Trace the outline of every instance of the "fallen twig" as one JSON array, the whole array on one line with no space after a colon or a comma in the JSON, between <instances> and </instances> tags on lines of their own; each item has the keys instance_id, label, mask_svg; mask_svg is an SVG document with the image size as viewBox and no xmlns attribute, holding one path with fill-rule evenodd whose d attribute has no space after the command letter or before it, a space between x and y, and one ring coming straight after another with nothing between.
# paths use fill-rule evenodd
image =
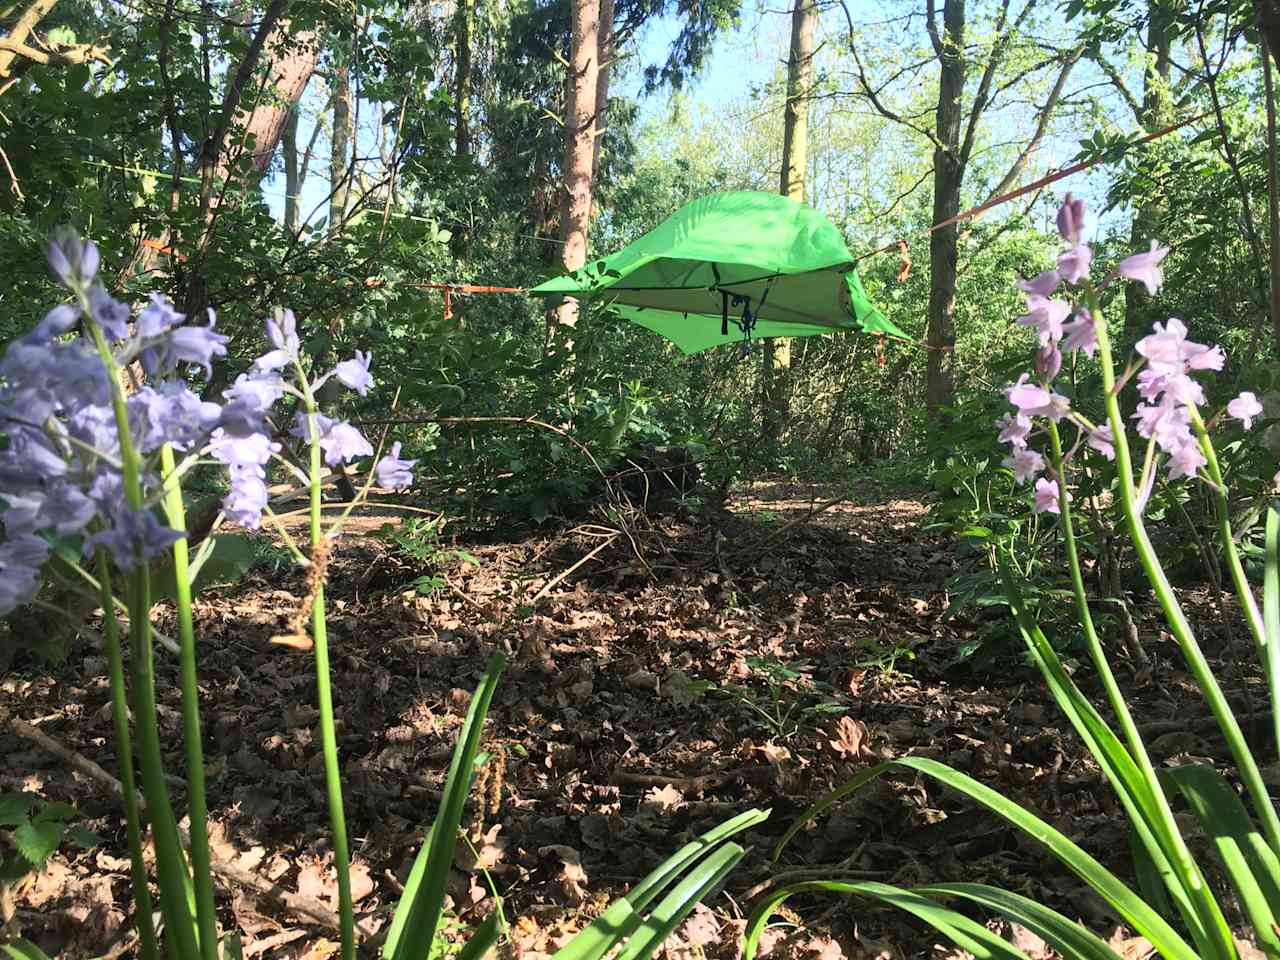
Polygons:
<instances>
[{"instance_id":1,"label":"fallen twig","mask_svg":"<svg viewBox=\"0 0 1280 960\"><path fill-rule=\"evenodd\" d=\"M535 605L560 583L577 570L596 556L612 543L622 532L616 532L595 547L571 566L546 583L531 600L530 604Z\"/></svg>"},{"instance_id":2,"label":"fallen twig","mask_svg":"<svg viewBox=\"0 0 1280 960\"><path fill-rule=\"evenodd\" d=\"M738 554L759 552L769 546L793 528L810 520L814 517L838 505L849 501L851 497L847 495L832 500L810 509L808 513L787 522L762 540L745 546L736 551Z\"/></svg>"},{"instance_id":3,"label":"fallen twig","mask_svg":"<svg viewBox=\"0 0 1280 960\"><path fill-rule=\"evenodd\" d=\"M709 788L719 786L736 779L740 779L748 781L766 779L772 776L771 768L758 766L736 768L690 777L675 777L651 774L634 773L627 771L615 771L610 779L613 784L623 786L660 787L671 786L684 793L700 793Z\"/></svg>"}]
</instances>

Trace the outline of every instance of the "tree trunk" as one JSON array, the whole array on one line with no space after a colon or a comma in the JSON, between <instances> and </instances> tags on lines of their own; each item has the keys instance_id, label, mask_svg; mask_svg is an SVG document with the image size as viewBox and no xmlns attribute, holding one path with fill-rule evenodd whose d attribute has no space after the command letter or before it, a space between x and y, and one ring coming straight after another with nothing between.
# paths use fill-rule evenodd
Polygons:
<instances>
[{"instance_id":1,"label":"tree trunk","mask_svg":"<svg viewBox=\"0 0 1280 960\"><path fill-rule=\"evenodd\" d=\"M353 104L349 65L344 63L333 68L333 122L330 159L330 194L329 231L331 235L340 229L346 215L351 183L351 155L353 135Z\"/></svg>"},{"instance_id":2,"label":"tree trunk","mask_svg":"<svg viewBox=\"0 0 1280 960\"><path fill-rule=\"evenodd\" d=\"M1266 49L1270 52L1275 66L1280 67L1280 0L1256 0L1256 11L1260 30L1266 41Z\"/></svg>"},{"instance_id":3,"label":"tree trunk","mask_svg":"<svg viewBox=\"0 0 1280 960\"><path fill-rule=\"evenodd\" d=\"M1145 71L1141 116L1137 118L1146 132L1154 132L1172 122L1173 107L1169 91L1171 63L1168 22L1162 18L1158 0L1151 0L1148 7L1148 31L1146 49L1151 59ZM1143 200L1135 210L1131 225L1130 250L1145 250L1158 230L1162 214L1161 192L1154 187L1143 192ZM1124 330L1126 341L1133 342L1142 334L1144 305L1150 300L1140 284L1126 284L1124 288L1125 306Z\"/></svg>"},{"instance_id":4,"label":"tree trunk","mask_svg":"<svg viewBox=\"0 0 1280 960\"><path fill-rule=\"evenodd\" d=\"M291 113L282 135L282 144L286 181L286 192L284 208L284 223L286 230L296 235L300 228L300 201L301 179L299 167L299 157L297 140L298 124L298 114L296 109Z\"/></svg>"},{"instance_id":5,"label":"tree trunk","mask_svg":"<svg viewBox=\"0 0 1280 960\"><path fill-rule=\"evenodd\" d=\"M1277 128L1274 84L1269 41L1265 32L1260 34L1261 54L1264 72L1265 105L1267 121L1267 151L1269 271L1269 310L1275 349L1280 352L1280 183L1278 179L1280 172L1277 168Z\"/></svg>"},{"instance_id":6,"label":"tree trunk","mask_svg":"<svg viewBox=\"0 0 1280 960\"><path fill-rule=\"evenodd\" d=\"M240 120L244 123L245 143L253 142L249 153L255 174L265 173L279 145L286 123L294 111L316 67L317 62L316 39L314 33L306 32L289 39L290 23L283 22L269 41L266 49L274 56L268 65L269 77L260 100L246 111L242 107Z\"/></svg>"},{"instance_id":7,"label":"tree trunk","mask_svg":"<svg viewBox=\"0 0 1280 960\"><path fill-rule=\"evenodd\" d=\"M963 95L966 77L966 66L963 56L965 21L965 0L945 0L943 11L944 30L938 53L940 69L936 122L933 223L942 223L959 213L964 170L959 151ZM958 251L958 225L952 224L933 231L930 240L930 293L928 306L926 407L931 420L937 421L940 408L951 405L954 391L953 355L955 340L954 320Z\"/></svg>"},{"instance_id":8,"label":"tree trunk","mask_svg":"<svg viewBox=\"0 0 1280 960\"><path fill-rule=\"evenodd\" d=\"M458 0L455 16L456 43L455 60L456 67L454 91L455 119L455 156L460 160L471 157L472 150L469 122L471 88L472 84L471 29L474 4L475 0Z\"/></svg>"},{"instance_id":9,"label":"tree trunk","mask_svg":"<svg viewBox=\"0 0 1280 960\"><path fill-rule=\"evenodd\" d=\"M598 57L599 69L595 102L596 103L594 123L595 135L593 142L593 162L592 167L593 181L599 170L600 155L607 115L612 62L615 56L614 29L615 0L600 0Z\"/></svg>"},{"instance_id":10,"label":"tree trunk","mask_svg":"<svg viewBox=\"0 0 1280 960\"><path fill-rule=\"evenodd\" d=\"M808 160L808 123L815 29L818 16L815 0L795 0L792 15L780 180L780 194L801 203L805 203ZM790 396L791 338L766 338L764 346L764 430L766 439L775 445L782 440L789 417Z\"/></svg>"},{"instance_id":11,"label":"tree trunk","mask_svg":"<svg viewBox=\"0 0 1280 960\"><path fill-rule=\"evenodd\" d=\"M569 272L581 268L586 262L587 239L592 202L592 177L594 157L595 123L599 73L599 44L601 0L572 0L572 42L564 121L565 149L563 169L562 234L562 263ZM556 310L556 323L572 328L578 320L578 302L570 298Z\"/></svg>"}]
</instances>

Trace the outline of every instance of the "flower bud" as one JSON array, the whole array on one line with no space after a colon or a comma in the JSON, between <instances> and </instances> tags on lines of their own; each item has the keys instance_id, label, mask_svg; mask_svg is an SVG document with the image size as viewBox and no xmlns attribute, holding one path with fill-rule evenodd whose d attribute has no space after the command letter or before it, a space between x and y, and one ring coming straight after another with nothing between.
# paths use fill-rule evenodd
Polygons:
<instances>
[{"instance_id":1,"label":"flower bud","mask_svg":"<svg viewBox=\"0 0 1280 960\"><path fill-rule=\"evenodd\" d=\"M1083 200L1075 198L1072 193L1068 193L1057 215L1057 226L1059 233L1063 240L1073 247L1079 244L1080 236L1084 225L1085 205Z\"/></svg>"},{"instance_id":2,"label":"flower bud","mask_svg":"<svg viewBox=\"0 0 1280 960\"><path fill-rule=\"evenodd\" d=\"M1060 370L1062 361L1060 351L1054 342L1038 349L1035 355L1034 364L1037 373L1046 381L1052 381L1057 375Z\"/></svg>"}]
</instances>

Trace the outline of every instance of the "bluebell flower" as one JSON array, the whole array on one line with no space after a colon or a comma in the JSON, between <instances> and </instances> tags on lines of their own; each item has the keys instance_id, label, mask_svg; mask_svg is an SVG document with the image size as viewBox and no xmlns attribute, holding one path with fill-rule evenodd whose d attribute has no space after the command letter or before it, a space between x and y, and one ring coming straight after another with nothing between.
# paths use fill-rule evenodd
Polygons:
<instances>
[{"instance_id":1,"label":"bluebell flower","mask_svg":"<svg viewBox=\"0 0 1280 960\"><path fill-rule=\"evenodd\" d=\"M66 286L86 286L92 281L98 270L100 259L99 251L92 241L82 241L73 229L65 227L54 231L46 250L48 262L56 277Z\"/></svg>"},{"instance_id":2,"label":"bluebell flower","mask_svg":"<svg viewBox=\"0 0 1280 960\"><path fill-rule=\"evenodd\" d=\"M149 304L139 313L135 328L136 335L142 340L144 345L139 354L139 360L145 372L150 375L162 371L168 362L166 344L161 338L185 319L184 315L176 311L166 298L158 294L153 293Z\"/></svg>"},{"instance_id":3,"label":"bluebell flower","mask_svg":"<svg viewBox=\"0 0 1280 960\"><path fill-rule=\"evenodd\" d=\"M169 346L175 362L195 364L203 367L207 378L211 374L211 364L213 356L225 356L227 352L226 346L228 336L214 332L215 318L212 310L209 310L210 322L207 327L185 326L176 329L169 335Z\"/></svg>"},{"instance_id":4,"label":"bluebell flower","mask_svg":"<svg viewBox=\"0 0 1280 960\"><path fill-rule=\"evenodd\" d=\"M263 371L276 370L293 362L299 358L300 341L297 331L296 319L292 311L287 309L277 308L273 317L266 320L266 330L268 338L275 348L255 361L255 367Z\"/></svg>"},{"instance_id":5,"label":"bluebell flower","mask_svg":"<svg viewBox=\"0 0 1280 960\"><path fill-rule=\"evenodd\" d=\"M104 404L88 404L75 411L67 418L66 427L68 434L81 444L109 458L118 458L120 451L118 430L113 408Z\"/></svg>"},{"instance_id":6,"label":"bluebell flower","mask_svg":"<svg viewBox=\"0 0 1280 960\"><path fill-rule=\"evenodd\" d=\"M280 450L281 446L260 432L239 437L220 428L214 432L209 450L212 456L229 467L230 491L223 501L223 513L231 520L249 529L256 529L260 524L262 513L267 504L268 497L265 483L266 467L272 455Z\"/></svg>"},{"instance_id":7,"label":"bluebell flower","mask_svg":"<svg viewBox=\"0 0 1280 960\"><path fill-rule=\"evenodd\" d=\"M95 286L89 291L88 298L93 319L102 329L108 342L124 340L128 337L128 326L131 314L130 308L111 297L101 286Z\"/></svg>"},{"instance_id":8,"label":"bluebell flower","mask_svg":"<svg viewBox=\"0 0 1280 960\"><path fill-rule=\"evenodd\" d=\"M403 489L412 485L413 479L412 469L418 461L398 459L402 444L398 441L392 444L390 452L379 460L375 467L375 476L378 486L388 489Z\"/></svg>"},{"instance_id":9,"label":"bluebell flower","mask_svg":"<svg viewBox=\"0 0 1280 960\"><path fill-rule=\"evenodd\" d=\"M6 615L22 604L34 599L40 584L40 569L48 557L50 545L40 537L28 534L11 538L0 545L0 616Z\"/></svg>"},{"instance_id":10,"label":"bluebell flower","mask_svg":"<svg viewBox=\"0 0 1280 960\"><path fill-rule=\"evenodd\" d=\"M18 492L5 490L0 496L4 501L6 509L0 515L6 534L10 537L33 533L39 528L39 517L45 504L44 494L37 491Z\"/></svg>"},{"instance_id":11,"label":"bluebell flower","mask_svg":"<svg viewBox=\"0 0 1280 960\"><path fill-rule=\"evenodd\" d=\"M224 429L220 428L213 432L209 448L210 456L234 469L249 468L264 469L273 455L281 449L280 444L272 441L269 437L261 433L239 436L230 433Z\"/></svg>"},{"instance_id":12,"label":"bluebell flower","mask_svg":"<svg viewBox=\"0 0 1280 960\"><path fill-rule=\"evenodd\" d=\"M230 490L223 502L223 511L227 519L247 529L256 529L260 527L262 515L268 503L268 491L264 478L249 470L240 470L232 472Z\"/></svg>"},{"instance_id":13,"label":"bluebell flower","mask_svg":"<svg viewBox=\"0 0 1280 960\"><path fill-rule=\"evenodd\" d=\"M223 408L221 426L229 433L241 436L247 436L262 431L271 407L285 392L285 382L274 372L238 375L234 385L222 394L228 401Z\"/></svg>"},{"instance_id":14,"label":"bluebell flower","mask_svg":"<svg viewBox=\"0 0 1280 960\"><path fill-rule=\"evenodd\" d=\"M7 428L9 447L0 453L0 481L6 489L42 488L52 481L65 475L68 471L67 461L43 432L23 424L10 424Z\"/></svg>"},{"instance_id":15,"label":"bluebell flower","mask_svg":"<svg viewBox=\"0 0 1280 960\"><path fill-rule=\"evenodd\" d=\"M79 322L80 315L78 310L67 304L63 304L55 307L49 311L41 321L27 334L21 339L33 345L44 344L69 331Z\"/></svg>"},{"instance_id":16,"label":"bluebell flower","mask_svg":"<svg viewBox=\"0 0 1280 960\"><path fill-rule=\"evenodd\" d=\"M127 508L119 511L114 526L100 531L87 538L83 548L86 555L91 555L98 546L105 547L120 568L125 571L131 571L141 562L147 562L160 556L182 537L181 533L159 522L149 510L135 510Z\"/></svg>"},{"instance_id":17,"label":"bluebell flower","mask_svg":"<svg viewBox=\"0 0 1280 960\"><path fill-rule=\"evenodd\" d=\"M341 422L317 413L315 418L319 444L324 454L325 463L331 467L365 456L372 456L374 452L366 438L353 426L346 422ZM299 437L311 442L313 438L309 428L307 413L298 413L296 427L291 431L292 435Z\"/></svg>"},{"instance_id":18,"label":"bluebell flower","mask_svg":"<svg viewBox=\"0 0 1280 960\"><path fill-rule=\"evenodd\" d=\"M45 498L39 522L42 529L52 529L60 536L68 536L78 533L86 527L98 512L97 505L74 484L65 481L53 485Z\"/></svg>"},{"instance_id":19,"label":"bluebell flower","mask_svg":"<svg viewBox=\"0 0 1280 960\"><path fill-rule=\"evenodd\" d=\"M366 395L369 388L373 386L374 382L369 372L372 357L371 352L363 352L356 350L354 358L342 362L337 365L333 373L342 383L362 396Z\"/></svg>"},{"instance_id":20,"label":"bluebell flower","mask_svg":"<svg viewBox=\"0 0 1280 960\"><path fill-rule=\"evenodd\" d=\"M211 402L203 401L181 382L163 382L156 387L143 387L128 399L132 431L142 452L150 452L169 442L177 450L186 450L203 442L222 417L222 408Z\"/></svg>"},{"instance_id":21,"label":"bluebell flower","mask_svg":"<svg viewBox=\"0 0 1280 960\"><path fill-rule=\"evenodd\" d=\"M125 509L125 495L122 475L117 470L102 468L95 473L88 487L88 495L96 505L100 513L107 517L113 517Z\"/></svg>"}]
</instances>

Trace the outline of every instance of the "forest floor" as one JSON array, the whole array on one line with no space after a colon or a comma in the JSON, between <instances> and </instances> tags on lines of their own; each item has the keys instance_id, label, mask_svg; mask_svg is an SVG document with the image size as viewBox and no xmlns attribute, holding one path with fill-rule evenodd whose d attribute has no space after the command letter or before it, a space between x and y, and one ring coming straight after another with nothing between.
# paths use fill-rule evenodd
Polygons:
<instances>
[{"instance_id":1,"label":"forest floor","mask_svg":"<svg viewBox=\"0 0 1280 960\"><path fill-rule=\"evenodd\" d=\"M994 883L1040 898L1081 919L1129 957L1145 956L1142 941L1127 941L1114 916L1038 846L938 784L904 771L875 782L798 835L773 867L769 850L794 818L822 793L877 759L926 755L967 771L1045 818L1128 876L1123 811L1007 632L1006 655L984 673L955 667L976 642L1002 627L969 611L945 619L948 579L962 568L953 545L923 531L925 505L866 486L823 510L842 490L776 482L737 491L714 521L659 520L612 540L603 526L582 525L515 540L459 543L478 563L452 559L431 596L407 587L417 576L376 532L386 516L364 516L343 541L330 570L330 638L358 912L371 930L382 925L437 805L456 732L487 656L500 644L514 651L490 713L485 747L492 755L468 818L473 850L461 843L452 889L455 917L469 924L492 907L484 867L505 896L516 953L547 954L684 840L749 807L772 807L772 818L745 839L749 856L664 947L670 960L736 956L745 913L770 883L827 876L908 884L964 880ZM303 577L268 552L240 584L205 592L196 605L214 854L265 886L332 906L334 896L311 656L270 642L297 607ZM90 850L64 850L17 895L17 919L27 933L59 956L127 955L128 860L119 808L99 781L31 739L0 728L0 790L25 789L76 805L103 842ZM83 650L59 670L11 674L0 686L0 703L56 743L115 771L105 659ZM1138 596L1134 614L1153 666L1137 675L1120 659L1118 668L1157 759L1221 758L1224 749L1149 600ZM960 957L906 918L864 902L814 898L791 903L806 925L779 924L764 941L775 957ZM335 932L236 882L219 881L224 922L238 925L245 957L325 957L335 952ZM1204 590L1187 593L1211 659L1230 660L1224 637L1238 631L1235 610L1221 611ZM159 715L175 774L183 772L175 663L162 656ZM1220 672L1234 698L1265 698L1260 678L1227 662ZM1003 929L1033 957L1054 956L1021 929Z\"/></svg>"}]
</instances>

